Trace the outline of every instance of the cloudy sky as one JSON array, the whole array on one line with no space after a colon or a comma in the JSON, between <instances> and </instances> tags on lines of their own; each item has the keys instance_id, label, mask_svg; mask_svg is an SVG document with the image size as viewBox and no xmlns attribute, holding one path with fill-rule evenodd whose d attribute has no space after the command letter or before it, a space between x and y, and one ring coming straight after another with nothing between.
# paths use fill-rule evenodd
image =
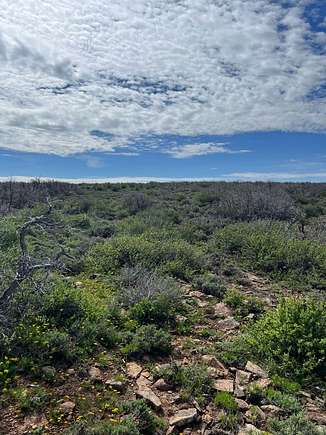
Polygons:
<instances>
[{"instance_id":1,"label":"cloudy sky","mask_svg":"<svg viewBox=\"0 0 326 435\"><path fill-rule=\"evenodd\" d=\"M326 181L326 0L55 0L0 0L0 177L15 176L40 176L83 179L134 177L138 179L157 178L261 179Z\"/></svg>"}]
</instances>

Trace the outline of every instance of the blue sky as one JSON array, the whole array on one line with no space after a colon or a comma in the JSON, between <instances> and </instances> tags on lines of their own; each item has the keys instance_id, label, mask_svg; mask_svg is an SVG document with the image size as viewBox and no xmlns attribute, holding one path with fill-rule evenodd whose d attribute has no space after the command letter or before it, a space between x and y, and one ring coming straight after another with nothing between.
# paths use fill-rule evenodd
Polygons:
<instances>
[{"instance_id":1,"label":"blue sky","mask_svg":"<svg viewBox=\"0 0 326 435\"><path fill-rule=\"evenodd\" d=\"M215 153L184 158L179 158L160 152L141 152L137 155L129 156L94 152L68 156L62 156L34 153L25 153L9 151L0 151L0 173L4 176L11 176L17 174L33 177L34 176L55 178L94 179L134 177L140 179L144 177L164 179L197 179L206 178L210 179L239 180L312 181L326 181L326 163L325 134L262 132L253 134L242 134L230 136L212 137L201 136L198 140L206 142L210 141L227 141L234 152L245 149L249 152L231 154L225 153Z\"/></svg>"},{"instance_id":2,"label":"blue sky","mask_svg":"<svg viewBox=\"0 0 326 435\"><path fill-rule=\"evenodd\" d=\"M76 0L58 0L54 7L50 0L37 0L33 2L0 0L0 98L0 180L9 177L43 177L86 180L91 179L192 179L326 181L326 5L324 0L184 0L176 2L137 0L118 1L86 0L82 4Z\"/></svg>"}]
</instances>

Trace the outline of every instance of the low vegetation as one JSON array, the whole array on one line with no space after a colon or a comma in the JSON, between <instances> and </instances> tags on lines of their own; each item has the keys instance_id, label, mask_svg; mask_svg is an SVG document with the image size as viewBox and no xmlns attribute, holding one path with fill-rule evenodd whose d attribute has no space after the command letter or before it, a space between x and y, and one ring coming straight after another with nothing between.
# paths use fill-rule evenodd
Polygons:
<instances>
[{"instance_id":1,"label":"low vegetation","mask_svg":"<svg viewBox=\"0 0 326 435\"><path fill-rule=\"evenodd\" d=\"M5 422L11 409L9 434L22 434L23 421L41 421L24 433L85 435L162 434L168 427L167 417L181 410L196 410L196 417L188 425L200 430L204 416L211 416L210 429L235 434L250 423L266 433L279 434L319 434L325 402L326 362L326 244L326 186L322 184L208 183L93 185L70 186L70 184L32 182L0 184L0 272L1 276L0 337L0 418ZM140 394L137 388L150 388L158 397L173 394L175 399L170 409L162 409ZM237 370L245 371L251 378L242 395L233 390ZM268 372L268 385L262 386L261 380L245 368L249 360ZM128 371L129 363L138 364L144 374L134 378ZM225 391L215 384L222 379L229 381ZM247 411L240 407L239 397L249 403ZM271 405L277 415L267 414ZM162 388L153 387L158 380ZM145 400L135 399L135 393Z\"/></svg>"}]
</instances>

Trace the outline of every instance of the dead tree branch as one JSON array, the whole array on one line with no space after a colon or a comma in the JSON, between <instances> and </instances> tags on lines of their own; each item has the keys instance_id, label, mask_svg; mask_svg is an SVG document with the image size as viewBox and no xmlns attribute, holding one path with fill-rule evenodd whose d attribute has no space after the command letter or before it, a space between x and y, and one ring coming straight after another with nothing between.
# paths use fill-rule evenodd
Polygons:
<instances>
[{"instance_id":1,"label":"dead tree branch","mask_svg":"<svg viewBox=\"0 0 326 435\"><path fill-rule=\"evenodd\" d=\"M20 255L17 264L16 272L14 278L4 291L0 297L0 306L2 310L9 304L15 294L19 289L22 282L31 277L35 272L40 271L49 272L55 270L64 270L65 267L63 261L63 257L72 258L61 245L58 252L54 257L43 262L36 262L30 254L27 240L27 236L30 235L33 227L39 227L45 230L56 227L51 220L52 206L48 198L48 209L44 214L30 218L18 230L18 234L20 251Z\"/></svg>"}]
</instances>

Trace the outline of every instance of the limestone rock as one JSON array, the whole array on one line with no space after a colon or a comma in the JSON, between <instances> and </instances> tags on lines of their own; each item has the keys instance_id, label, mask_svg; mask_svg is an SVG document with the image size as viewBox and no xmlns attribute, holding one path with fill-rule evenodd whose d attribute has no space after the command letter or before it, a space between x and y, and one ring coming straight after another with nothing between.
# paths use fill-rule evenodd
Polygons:
<instances>
[{"instance_id":1,"label":"limestone rock","mask_svg":"<svg viewBox=\"0 0 326 435\"><path fill-rule=\"evenodd\" d=\"M220 379L216 381L215 380L214 387L217 391L224 391L228 392L233 393L234 389L234 381L230 379Z\"/></svg>"},{"instance_id":2,"label":"limestone rock","mask_svg":"<svg viewBox=\"0 0 326 435\"><path fill-rule=\"evenodd\" d=\"M169 422L170 426L181 427L194 423L196 421L198 413L196 409L197 408L187 408L189 409L184 409L177 412L174 416L169 419Z\"/></svg>"},{"instance_id":3,"label":"limestone rock","mask_svg":"<svg viewBox=\"0 0 326 435\"><path fill-rule=\"evenodd\" d=\"M320 425L326 425L326 411L319 408L313 405L309 406L305 413L308 418L309 419Z\"/></svg>"},{"instance_id":4,"label":"limestone rock","mask_svg":"<svg viewBox=\"0 0 326 435\"><path fill-rule=\"evenodd\" d=\"M264 432L258 429L258 428L251 424L246 424L244 428L240 429L238 435L253 435L266 434L266 432Z\"/></svg>"},{"instance_id":5,"label":"limestone rock","mask_svg":"<svg viewBox=\"0 0 326 435\"><path fill-rule=\"evenodd\" d=\"M241 386L249 385L247 384L250 382L251 374L252 373L241 370L237 370L236 373L236 377L235 381L236 385Z\"/></svg>"},{"instance_id":6,"label":"limestone rock","mask_svg":"<svg viewBox=\"0 0 326 435\"><path fill-rule=\"evenodd\" d=\"M136 381L136 382L139 388L140 387L147 387L151 385L152 383L149 379L145 377L141 374Z\"/></svg>"},{"instance_id":7,"label":"limestone rock","mask_svg":"<svg viewBox=\"0 0 326 435\"><path fill-rule=\"evenodd\" d=\"M261 408L264 413L271 417L273 417L277 416L282 413L282 409L280 407L273 405L262 405Z\"/></svg>"},{"instance_id":8,"label":"limestone rock","mask_svg":"<svg viewBox=\"0 0 326 435\"><path fill-rule=\"evenodd\" d=\"M245 370L252 373L258 377L263 378L267 378L268 376L266 372L259 366L250 361L248 361L245 367Z\"/></svg>"},{"instance_id":9,"label":"limestone rock","mask_svg":"<svg viewBox=\"0 0 326 435\"><path fill-rule=\"evenodd\" d=\"M170 385L166 383L164 379L158 379L153 385L153 387L160 391L167 391L171 389L171 387Z\"/></svg>"},{"instance_id":10,"label":"limestone rock","mask_svg":"<svg viewBox=\"0 0 326 435\"><path fill-rule=\"evenodd\" d=\"M76 406L74 402L70 401L66 401L60 404L60 409L64 414L68 414L72 412Z\"/></svg>"},{"instance_id":11,"label":"limestone rock","mask_svg":"<svg viewBox=\"0 0 326 435\"><path fill-rule=\"evenodd\" d=\"M100 369L96 367L91 367L88 371L89 376L91 381L94 382L101 382L102 380L102 373Z\"/></svg>"},{"instance_id":12,"label":"limestone rock","mask_svg":"<svg viewBox=\"0 0 326 435\"><path fill-rule=\"evenodd\" d=\"M227 317L231 317L232 313L232 311L226 304L221 302L221 303L216 304L214 307L215 315L218 317L226 318Z\"/></svg>"},{"instance_id":13,"label":"limestone rock","mask_svg":"<svg viewBox=\"0 0 326 435\"><path fill-rule=\"evenodd\" d=\"M217 371L217 375L222 376L226 376L228 375L228 371L226 367L219 361L214 356L210 355L203 355L202 357L202 361L208 365L215 368Z\"/></svg>"},{"instance_id":14,"label":"limestone rock","mask_svg":"<svg viewBox=\"0 0 326 435\"><path fill-rule=\"evenodd\" d=\"M143 399L150 405L157 410L159 410L162 408L162 404L160 398L148 387L143 386L145 387L139 387L138 391L136 393L137 396Z\"/></svg>"},{"instance_id":15,"label":"limestone rock","mask_svg":"<svg viewBox=\"0 0 326 435\"><path fill-rule=\"evenodd\" d=\"M217 328L222 331L226 332L227 331L233 330L239 328L240 324L232 317L228 317L228 318L221 320L217 323Z\"/></svg>"},{"instance_id":16,"label":"limestone rock","mask_svg":"<svg viewBox=\"0 0 326 435\"><path fill-rule=\"evenodd\" d=\"M250 407L248 403L243 400L239 398L235 398L235 400L237 404L240 411L247 411L249 408Z\"/></svg>"},{"instance_id":17,"label":"limestone rock","mask_svg":"<svg viewBox=\"0 0 326 435\"><path fill-rule=\"evenodd\" d=\"M190 296L194 298L201 299L205 299L206 297L206 296L203 292L197 291L193 291L189 293Z\"/></svg>"},{"instance_id":18,"label":"limestone rock","mask_svg":"<svg viewBox=\"0 0 326 435\"><path fill-rule=\"evenodd\" d=\"M127 362L126 368L128 376L129 376L134 379L138 378L138 377L142 371L143 370L141 366L136 363L132 362L128 363Z\"/></svg>"},{"instance_id":19,"label":"limestone rock","mask_svg":"<svg viewBox=\"0 0 326 435\"><path fill-rule=\"evenodd\" d=\"M256 381L255 380L255 384L259 386L261 389L265 389L269 386L271 385L272 381L268 378L264 378L260 379Z\"/></svg>"}]
</instances>

